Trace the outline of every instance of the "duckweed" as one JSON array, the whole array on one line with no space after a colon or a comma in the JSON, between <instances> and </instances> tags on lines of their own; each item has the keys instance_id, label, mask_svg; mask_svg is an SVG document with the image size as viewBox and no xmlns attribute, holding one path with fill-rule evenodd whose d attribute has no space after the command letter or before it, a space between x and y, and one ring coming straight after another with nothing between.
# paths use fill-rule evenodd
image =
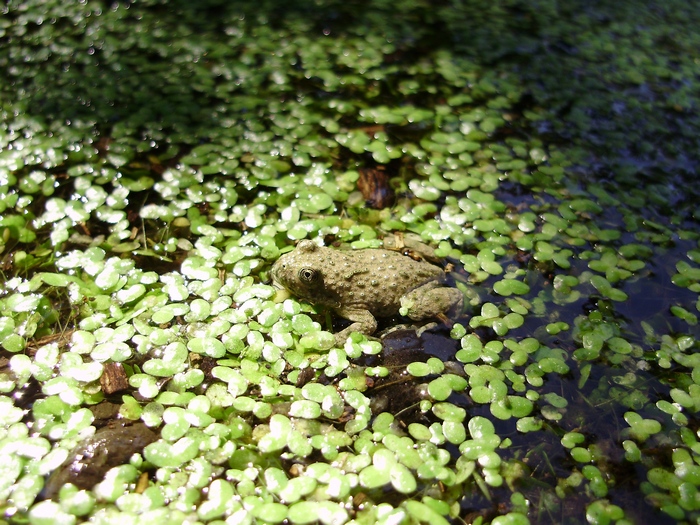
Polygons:
<instances>
[{"instance_id":1,"label":"duckweed","mask_svg":"<svg viewBox=\"0 0 700 525\"><path fill-rule=\"evenodd\" d=\"M0 348L0 451L0 508L7 523L115 523L134 520L257 523L536 523L564 514L577 523L629 523L638 518L697 522L698 442L694 422L700 403L697 333L700 252L694 169L698 161L694 50L696 7L672 3L647 13L632 6L560 6L556 14L538 5L379 3L361 11L332 0L307 8L263 2L213 6L68 4L45 1L6 6L0 30L1 114L0 153ZM465 297L463 315L411 337L383 330L406 319L381 319L381 341L354 334L339 349L332 334L341 328L329 311L299 301L270 285L270 265L299 239L310 239L342 249L380 248L391 233L435 249L430 255L405 244L406 256L435 256ZM117 418L154 430L159 438L80 485L65 484L52 499L41 499L46 477L63 469L70 452ZM378 210L356 183L368 168L394 196ZM115 362L123 373L121 390L107 394L106 381ZM557 43L541 61L541 42Z\"/></svg>"}]
</instances>

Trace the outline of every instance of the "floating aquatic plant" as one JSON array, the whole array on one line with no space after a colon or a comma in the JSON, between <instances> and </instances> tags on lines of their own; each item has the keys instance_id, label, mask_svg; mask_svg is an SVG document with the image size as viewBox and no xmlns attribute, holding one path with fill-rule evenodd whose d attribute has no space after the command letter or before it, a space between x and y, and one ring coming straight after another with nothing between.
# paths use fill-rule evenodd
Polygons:
<instances>
[{"instance_id":1,"label":"floating aquatic plant","mask_svg":"<svg viewBox=\"0 0 700 525\"><path fill-rule=\"evenodd\" d=\"M0 109L0 349L0 508L7 523L156 522L339 524L489 522L500 525L555 521L564 514L581 523L630 523L641 516L676 521L696 521L699 446L695 420L700 403L697 329L700 254L693 166L697 163L695 7L675 2L649 13L572 4L557 12L522 4L517 18L506 7L483 3L435 8L419 2L377 3L358 14L337 0L322 1L314 10L265 2L191 6L67 4L45 0L5 6L0 28L3 105ZM401 329L375 341L354 333L342 347L335 346L336 318L269 285L270 265L299 239L313 239L341 250L384 246L390 233L429 245L465 298L466 312L449 326L406 336ZM121 445L114 423L154 435L104 471L86 459L73 483L50 482L104 435ZM394 200L374 209L357 185L363 169L380 167Z\"/></svg>"}]
</instances>

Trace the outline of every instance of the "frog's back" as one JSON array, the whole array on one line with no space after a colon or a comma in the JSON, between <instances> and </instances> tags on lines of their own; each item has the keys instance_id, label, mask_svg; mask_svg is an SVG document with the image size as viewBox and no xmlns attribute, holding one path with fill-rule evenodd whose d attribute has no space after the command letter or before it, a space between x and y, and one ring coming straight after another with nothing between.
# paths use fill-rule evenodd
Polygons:
<instances>
[{"instance_id":1,"label":"frog's back","mask_svg":"<svg viewBox=\"0 0 700 525\"><path fill-rule=\"evenodd\" d=\"M339 299L341 308L351 308L366 309L379 316L393 315L397 312L401 297L409 291L425 283L440 277L443 273L441 269L429 263L414 260L397 252L380 249L366 249L353 252L335 251L333 264L324 275L324 286L331 296Z\"/></svg>"}]
</instances>

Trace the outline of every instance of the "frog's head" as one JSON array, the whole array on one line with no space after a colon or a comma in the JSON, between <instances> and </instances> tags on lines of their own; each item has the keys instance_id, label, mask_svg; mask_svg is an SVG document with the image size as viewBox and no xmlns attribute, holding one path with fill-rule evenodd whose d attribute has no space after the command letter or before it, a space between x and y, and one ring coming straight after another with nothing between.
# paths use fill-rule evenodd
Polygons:
<instances>
[{"instance_id":1,"label":"frog's head","mask_svg":"<svg viewBox=\"0 0 700 525\"><path fill-rule=\"evenodd\" d=\"M285 288L297 296L315 303L324 303L324 291L323 274L321 270L321 258L318 256L321 248L311 240L302 240L293 251L283 255L275 262L271 270L271 274L274 284Z\"/></svg>"}]
</instances>

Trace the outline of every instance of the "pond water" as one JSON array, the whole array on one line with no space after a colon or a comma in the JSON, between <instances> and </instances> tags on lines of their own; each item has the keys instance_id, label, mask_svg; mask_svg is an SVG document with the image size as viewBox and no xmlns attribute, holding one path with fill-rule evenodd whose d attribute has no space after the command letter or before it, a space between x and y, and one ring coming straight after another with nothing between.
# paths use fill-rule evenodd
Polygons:
<instances>
[{"instance_id":1,"label":"pond water","mask_svg":"<svg viewBox=\"0 0 700 525\"><path fill-rule=\"evenodd\" d=\"M697 172L699 147L697 5L680 2L565 2L355 1L247 2L59 2L7 2L0 23L0 433L0 509L5 523L286 523L361 524L692 523L700 519L700 363L697 354L700 266ZM348 325L340 315L284 293L271 285L270 266L303 238L344 251L387 246L389 237L406 243L405 257L421 257L412 242L428 248L465 298L462 316L417 324L398 314L380 320L375 338L355 333L341 346L332 335Z\"/></svg>"}]
</instances>

